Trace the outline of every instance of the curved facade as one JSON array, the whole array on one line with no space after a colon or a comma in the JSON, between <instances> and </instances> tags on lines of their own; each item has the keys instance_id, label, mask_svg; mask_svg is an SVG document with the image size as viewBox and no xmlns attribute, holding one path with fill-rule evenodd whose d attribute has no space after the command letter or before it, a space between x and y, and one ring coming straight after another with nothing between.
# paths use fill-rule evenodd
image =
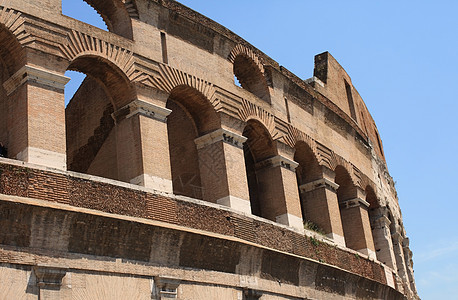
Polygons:
<instances>
[{"instance_id":1,"label":"curved facade","mask_svg":"<svg viewBox=\"0 0 458 300\"><path fill-rule=\"evenodd\" d=\"M381 140L374 121L347 73L328 52L315 56L314 78L302 80L226 28L172 0L87 0L108 25L109 33L61 14L61 0L6 0L0 7L0 140L7 148L6 158L0 158L0 263L1 299L245 299L417 299L412 260L393 181L387 170ZM86 78L67 106L64 102L67 69L84 73Z\"/></svg>"}]
</instances>

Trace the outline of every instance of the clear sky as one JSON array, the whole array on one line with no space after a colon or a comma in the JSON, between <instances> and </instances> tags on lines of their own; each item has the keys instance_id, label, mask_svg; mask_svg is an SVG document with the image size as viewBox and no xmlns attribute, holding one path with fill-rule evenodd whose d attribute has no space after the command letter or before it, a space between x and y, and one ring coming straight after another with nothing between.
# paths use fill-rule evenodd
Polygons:
<instances>
[{"instance_id":1,"label":"clear sky","mask_svg":"<svg viewBox=\"0 0 458 300\"><path fill-rule=\"evenodd\" d=\"M328 50L347 71L376 121L383 143L390 174L394 177L403 215L404 224L411 241L411 248L414 253L414 266L417 288L422 299L458 299L458 200L457 193L458 116L458 0L442 1L368 1L240 0L181 0L180 2L220 23L245 39L301 78L306 79L312 76L314 55ZM83 0L63 0L65 14L87 22L96 22L101 19L96 15L84 10Z\"/></svg>"}]
</instances>

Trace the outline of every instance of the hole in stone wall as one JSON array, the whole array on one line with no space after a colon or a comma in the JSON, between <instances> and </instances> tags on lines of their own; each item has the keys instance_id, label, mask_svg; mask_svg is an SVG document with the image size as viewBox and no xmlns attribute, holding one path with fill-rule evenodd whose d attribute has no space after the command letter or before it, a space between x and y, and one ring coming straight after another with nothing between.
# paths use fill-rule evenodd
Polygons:
<instances>
[{"instance_id":1,"label":"hole in stone wall","mask_svg":"<svg viewBox=\"0 0 458 300\"><path fill-rule=\"evenodd\" d=\"M91 25L103 30L108 31L107 25L103 19L98 13L97 11L84 1L80 0L62 0L62 13L67 16L73 18Z\"/></svg>"}]
</instances>

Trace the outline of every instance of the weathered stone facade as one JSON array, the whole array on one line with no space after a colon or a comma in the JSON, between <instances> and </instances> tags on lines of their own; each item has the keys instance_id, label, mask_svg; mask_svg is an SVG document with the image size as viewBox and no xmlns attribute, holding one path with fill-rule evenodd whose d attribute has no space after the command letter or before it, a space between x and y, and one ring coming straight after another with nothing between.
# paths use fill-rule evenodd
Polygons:
<instances>
[{"instance_id":1,"label":"weathered stone facade","mask_svg":"<svg viewBox=\"0 0 458 300\"><path fill-rule=\"evenodd\" d=\"M412 255L403 225L393 181L387 170L381 141L373 119L344 69L328 52L315 56L314 77L304 81L222 26L172 0L85 0L105 19L109 33L61 14L61 0L7 0L0 3L0 141L7 147L7 158L0 158L0 299L418 299L413 274ZM66 108L64 100L67 70L79 71L88 75Z\"/></svg>"}]
</instances>

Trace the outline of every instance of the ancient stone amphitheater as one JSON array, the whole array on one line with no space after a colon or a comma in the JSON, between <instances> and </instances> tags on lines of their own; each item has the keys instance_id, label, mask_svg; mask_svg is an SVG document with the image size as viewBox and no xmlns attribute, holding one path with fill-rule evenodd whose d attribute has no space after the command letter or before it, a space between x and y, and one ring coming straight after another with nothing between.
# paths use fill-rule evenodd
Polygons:
<instances>
[{"instance_id":1,"label":"ancient stone amphitheater","mask_svg":"<svg viewBox=\"0 0 458 300\"><path fill-rule=\"evenodd\" d=\"M108 32L61 14L61 0L2 0L0 6L0 140L8 150L0 160L0 299L409 299L417 299L412 267L412 255L403 225L394 184L387 170L381 141L373 119L347 73L328 52L315 56L314 76L307 80L300 79L247 42L224 27L173 0L85 0L104 18ZM88 75L66 108L64 99L67 69Z\"/></svg>"}]
</instances>

